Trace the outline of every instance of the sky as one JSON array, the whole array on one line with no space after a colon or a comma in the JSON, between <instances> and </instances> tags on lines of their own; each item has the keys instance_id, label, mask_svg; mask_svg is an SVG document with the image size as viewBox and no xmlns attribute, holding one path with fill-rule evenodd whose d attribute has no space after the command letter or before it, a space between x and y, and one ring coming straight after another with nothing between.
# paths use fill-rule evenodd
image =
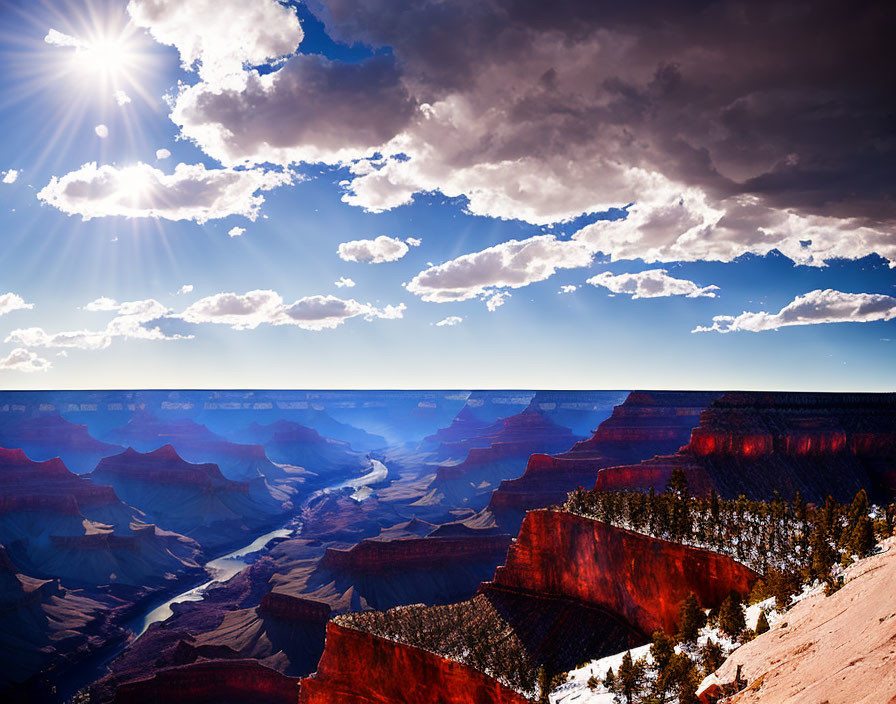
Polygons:
<instances>
[{"instance_id":1,"label":"sky","mask_svg":"<svg viewBox=\"0 0 896 704\"><path fill-rule=\"evenodd\" d=\"M570 0L415 0L196 0L0 1L0 388L494 388L895 390L896 372L896 134L893 130L894 15L884 3L734 1L625 4Z\"/></svg>"}]
</instances>

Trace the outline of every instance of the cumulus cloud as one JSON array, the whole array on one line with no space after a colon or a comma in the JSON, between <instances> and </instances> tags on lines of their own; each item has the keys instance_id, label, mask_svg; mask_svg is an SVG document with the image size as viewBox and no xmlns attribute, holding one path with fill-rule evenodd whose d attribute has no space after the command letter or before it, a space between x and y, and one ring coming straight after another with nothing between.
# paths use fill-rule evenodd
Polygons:
<instances>
[{"instance_id":1,"label":"cumulus cloud","mask_svg":"<svg viewBox=\"0 0 896 704\"><path fill-rule=\"evenodd\" d=\"M409 237L404 240L409 246L416 247L420 246L423 241L419 238Z\"/></svg>"},{"instance_id":2,"label":"cumulus cloud","mask_svg":"<svg viewBox=\"0 0 896 704\"><path fill-rule=\"evenodd\" d=\"M0 369L20 371L28 373L48 370L52 365L49 361L40 357L35 353L29 351L23 348L16 348L10 352L10 354L4 358L0 359Z\"/></svg>"},{"instance_id":3,"label":"cumulus cloud","mask_svg":"<svg viewBox=\"0 0 896 704\"><path fill-rule=\"evenodd\" d=\"M125 339L163 340L184 339L189 336L166 333L161 326L171 311L155 299L149 299L119 303L110 298L103 297L95 300L84 306L85 310L96 312L115 312L116 314L101 331L85 329L50 333L39 327L25 328L13 330L4 341L30 348L72 348L86 350L96 350L108 348L116 338Z\"/></svg>"},{"instance_id":4,"label":"cumulus cloud","mask_svg":"<svg viewBox=\"0 0 896 704\"><path fill-rule=\"evenodd\" d=\"M586 282L596 287L603 287L614 293L630 294L633 299L678 296L683 296L691 298L700 297L716 297L714 291L718 290L719 286L711 285L702 288L690 280L674 278L664 269L654 269L635 273L626 273L615 275L610 272L604 272L588 279Z\"/></svg>"},{"instance_id":5,"label":"cumulus cloud","mask_svg":"<svg viewBox=\"0 0 896 704\"><path fill-rule=\"evenodd\" d=\"M199 223L232 215L241 215L252 220L256 218L265 198L259 193L293 181L290 173L258 170L208 169L202 164L189 165L180 163L170 175L142 162L125 168L111 165L98 166L92 161L61 177L53 177L48 185L37 194L39 199L66 213L80 215L84 221L95 217L120 216L131 218L153 217L171 220L193 220Z\"/></svg>"},{"instance_id":6,"label":"cumulus cloud","mask_svg":"<svg viewBox=\"0 0 896 704\"><path fill-rule=\"evenodd\" d=\"M466 254L436 266L429 267L415 276L406 286L407 290L430 302L460 301L480 297L488 299L488 306L491 311L503 302L503 296L496 297L497 289L518 288L549 278L559 269L587 267L593 259L593 252L586 244L573 240L561 240L552 235L539 235L523 240L512 240L474 253Z\"/></svg>"},{"instance_id":7,"label":"cumulus cloud","mask_svg":"<svg viewBox=\"0 0 896 704\"><path fill-rule=\"evenodd\" d=\"M183 67L188 70L197 70L202 81L214 85L228 85L241 80L244 65L261 65L272 59L292 53L303 39L303 32L295 11L273 0L260 0L248 3L241 0L192 0L186 3L179 0L130 0L127 9L135 25L146 29L160 43L174 46L179 52Z\"/></svg>"},{"instance_id":8,"label":"cumulus cloud","mask_svg":"<svg viewBox=\"0 0 896 704\"><path fill-rule=\"evenodd\" d=\"M55 29L51 28L44 38L44 42L48 44L63 47L78 47L83 45L82 41L75 37L61 32Z\"/></svg>"},{"instance_id":9,"label":"cumulus cloud","mask_svg":"<svg viewBox=\"0 0 896 704\"><path fill-rule=\"evenodd\" d=\"M6 184L10 184L14 183L17 179L19 175L19 171L14 169L10 169L1 173L3 173L2 183Z\"/></svg>"},{"instance_id":10,"label":"cumulus cloud","mask_svg":"<svg viewBox=\"0 0 896 704\"><path fill-rule=\"evenodd\" d=\"M114 94L114 98L119 106L123 106L132 102L131 98L127 93L122 90L116 90Z\"/></svg>"},{"instance_id":11,"label":"cumulus cloud","mask_svg":"<svg viewBox=\"0 0 896 704\"><path fill-rule=\"evenodd\" d=\"M502 306L511 295L510 292L500 291L492 294L486 299L486 307L490 312L494 312L498 307Z\"/></svg>"},{"instance_id":12,"label":"cumulus cloud","mask_svg":"<svg viewBox=\"0 0 896 704\"><path fill-rule=\"evenodd\" d=\"M245 233L246 229L238 226L234 226L228 231L228 235L232 238L239 237Z\"/></svg>"},{"instance_id":13,"label":"cumulus cloud","mask_svg":"<svg viewBox=\"0 0 896 704\"><path fill-rule=\"evenodd\" d=\"M157 160L163 160L168 158L171 156L171 152L167 148L163 148L156 150L155 155Z\"/></svg>"},{"instance_id":14,"label":"cumulus cloud","mask_svg":"<svg viewBox=\"0 0 896 704\"><path fill-rule=\"evenodd\" d=\"M797 297L777 313L757 312L744 312L737 316L714 316L712 326L699 326L691 332L719 332L748 331L757 332L776 329L787 326L833 323L885 321L896 318L896 298L881 294L859 293L848 293L830 289L818 289Z\"/></svg>"},{"instance_id":15,"label":"cumulus cloud","mask_svg":"<svg viewBox=\"0 0 896 704\"><path fill-rule=\"evenodd\" d=\"M190 293L194 290L194 286L191 284L184 284L176 293L176 295L184 295Z\"/></svg>"},{"instance_id":16,"label":"cumulus cloud","mask_svg":"<svg viewBox=\"0 0 896 704\"><path fill-rule=\"evenodd\" d=\"M279 294L270 290L255 290L244 294L220 293L198 300L178 316L187 322L224 324L238 330L254 329L262 324L278 325L295 325L303 329L316 331L338 327L348 319L360 316L369 321L376 319L395 319L403 317L405 305L378 307L351 299L344 300L334 296L310 296L301 298L290 304L285 304Z\"/></svg>"},{"instance_id":17,"label":"cumulus cloud","mask_svg":"<svg viewBox=\"0 0 896 704\"><path fill-rule=\"evenodd\" d=\"M346 242L339 245L337 251L339 257L345 261L355 262L378 263L397 261L406 255L409 250L408 244L399 239L385 236L380 236L372 240L365 239Z\"/></svg>"},{"instance_id":18,"label":"cumulus cloud","mask_svg":"<svg viewBox=\"0 0 896 704\"><path fill-rule=\"evenodd\" d=\"M560 287L559 293L564 294L571 293L578 289L578 285L564 285Z\"/></svg>"},{"instance_id":19,"label":"cumulus cloud","mask_svg":"<svg viewBox=\"0 0 896 704\"><path fill-rule=\"evenodd\" d=\"M356 285L355 281L350 278L344 277L340 277L335 283L334 281L336 287L341 288L346 287L350 288Z\"/></svg>"},{"instance_id":20,"label":"cumulus cloud","mask_svg":"<svg viewBox=\"0 0 896 704\"><path fill-rule=\"evenodd\" d=\"M873 3L851 8L837 2L799 0L784 14L773 0L669 3L608 6L577 0L560 0L549 7L534 0L385 1L309 0L308 5L336 41L390 50L361 62L341 63L316 55L295 55L270 73L238 72L238 66L284 50L278 41L250 37L243 47L236 28L255 27L253 12L275 12L274 3L225 3L220 24L211 3L133 2L140 23L161 40L177 46L186 65L200 64L201 82L177 94L171 117L186 136L225 165L355 160L343 200L376 213L410 202L417 193L432 191L467 199L470 213L546 224L630 204L628 224L616 223L589 232L614 259L643 257L650 262L709 259L727 261L745 252L764 253L774 248L804 264L876 252L896 262L892 163L891 100L869 67L896 64L888 30L894 20ZM203 71L206 65L226 65L232 84Z\"/></svg>"},{"instance_id":21,"label":"cumulus cloud","mask_svg":"<svg viewBox=\"0 0 896 704\"><path fill-rule=\"evenodd\" d=\"M438 327L451 326L455 326L459 324L463 321L463 318L458 316L449 316L434 324Z\"/></svg>"},{"instance_id":22,"label":"cumulus cloud","mask_svg":"<svg viewBox=\"0 0 896 704\"><path fill-rule=\"evenodd\" d=\"M16 310L31 309L35 306L30 303L26 303L22 297L16 294L10 292L0 295L0 316Z\"/></svg>"},{"instance_id":23,"label":"cumulus cloud","mask_svg":"<svg viewBox=\"0 0 896 704\"><path fill-rule=\"evenodd\" d=\"M97 136L104 139L109 136L109 132L108 127L104 124L99 124L95 126L94 130Z\"/></svg>"}]
</instances>

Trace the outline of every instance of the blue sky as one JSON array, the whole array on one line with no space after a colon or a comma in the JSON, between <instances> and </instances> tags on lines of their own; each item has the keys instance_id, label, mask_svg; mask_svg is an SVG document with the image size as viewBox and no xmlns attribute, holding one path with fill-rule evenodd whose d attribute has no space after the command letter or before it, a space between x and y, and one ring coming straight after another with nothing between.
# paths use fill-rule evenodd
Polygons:
<instances>
[{"instance_id":1,"label":"blue sky","mask_svg":"<svg viewBox=\"0 0 896 704\"><path fill-rule=\"evenodd\" d=\"M849 222L892 248L892 228L879 217L873 226L848 216L769 204L769 211L795 213L806 228L826 226L826 251L857 257L828 259L825 266L803 266L776 252L754 254L746 234L723 256L682 239L645 262L635 249L618 249L611 263L605 234L588 241L583 254L591 264L558 269L550 276L528 273L511 285L503 273L477 294L455 285L446 303L423 300L445 292L402 286L427 271L466 255L540 235L556 235L565 256L573 235L604 219L612 228L624 220L624 210L583 212L565 221L549 222L553 206L519 196L505 208L465 170L466 183L449 174L418 176L411 203L350 205L342 200L354 175L348 167L379 152L340 161L222 164L202 139L178 138L184 128L170 119L178 81L194 86L204 78L181 67L178 48L154 41L146 28L133 28L128 49L140 57L111 80L98 71L71 69L75 49L43 41L50 28L82 41L100 23L115 37L129 18L124 3L93 3L94 22L81 4L43 5L9 1L2 5L0 44L0 172L17 171L15 181L0 184L0 228L5 242L0 262L0 294L11 292L33 307L14 306L0 317L3 388L299 387L372 388L749 388L892 390L896 385L896 300L896 272L873 244L853 249L829 239L856 240ZM123 169L140 161L169 175L178 163L293 175L293 183L254 192L264 198L254 221L242 215L213 216L206 220L68 214L37 196L50 182L91 162ZM229 291L241 295L254 290L275 291L286 304L316 295L352 299L373 313L348 317L328 330L264 322L251 329L235 329L205 309L203 322L178 317L193 304ZM412 77L413 55L363 36L353 47L332 41L352 29L310 20L305 7L301 53L321 53L334 62L370 66L371 57L397 62L401 85L420 87ZM112 335L105 345L62 345L12 331L39 328L46 333L101 330L122 311L84 309L101 297L123 302L155 300L167 312L136 322L175 340ZM729 332L692 332L697 326L712 326L714 316L737 316L746 311L776 313L802 295L825 289L877 299L818 299L797 323L756 331L754 322ZM340 243L383 237L421 240L397 261L378 263L345 261L336 254ZM640 297L585 282L604 271L617 275L659 270L665 296ZM596 201L622 207L650 200L642 185L625 197L613 184L596 183ZM671 279L699 288L715 285L714 296L675 295ZM304 134L302 148L321 145L326 125ZM845 302L862 311L850 319L830 310ZM493 311L485 305L497 291L511 294ZM132 101L119 106L114 88L124 89ZM403 126L415 150L422 138ZM683 178L680 187L692 195L697 186ZM336 287L341 276L354 280L354 287ZM570 182L560 192L582 190L582 183ZM463 319L455 325L435 325L451 316ZM428 91L458 91L433 82ZM387 306L402 306L399 314L382 315ZM483 271L460 270L482 282ZM105 139L95 132L97 124L108 127ZM423 164L422 147L409 160ZM169 149L171 157L156 159L158 149ZM425 187L439 177L442 191ZM240 236L228 236L233 227L246 228ZM282 71L279 61L262 72ZM729 207L723 199L705 207ZM524 216L507 218L516 206Z\"/></svg>"}]
</instances>

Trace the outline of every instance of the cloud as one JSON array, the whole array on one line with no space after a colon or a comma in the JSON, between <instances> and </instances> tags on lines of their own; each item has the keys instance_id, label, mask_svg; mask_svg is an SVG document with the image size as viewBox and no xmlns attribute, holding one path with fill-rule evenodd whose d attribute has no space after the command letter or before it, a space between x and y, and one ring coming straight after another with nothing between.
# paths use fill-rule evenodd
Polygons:
<instances>
[{"instance_id":1,"label":"cloud","mask_svg":"<svg viewBox=\"0 0 896 704\"><path fill-rule=\"evenodd\" d=\"M16 310L33 309L34 305L30 303L26 303L22 297L11 292L0 295L0 315L4 315L8 313Z\"/></svg>"},{"instance_id":2,"label":"cloud","mask_svg":"<svg viewBox=\"0 0 896 704\"><path fill-rule=\"evenodd\" d=\"M382 263L396 261L405 256L409 250L408 244L399 239L385 236L380 236L373 240L365 239L341 243L338 247L338 255L343 261L374 263Z\"/></svg>"},{"instance_id":3,"label":"cloud","mask_svg":"<svg viewBox=\"0 0 896 704\"><path fill-rule=\"evenodd\" d=\"M108 127L104 124L98 124L94 129L97 136L103 139L107 138L109 136L109 132Z\"/></svg>"},{"instance_id":4,"label":"cloud","mask_svg":"<svg viewBox=\"0 0 896 704\"><path fill-rule=\"evenodd\" d=\"M404 240L408 245L413 247L417 247L421 245L422 241L420 238L409 237Z\"/></svg>"},{"instance_id":5,"label":"cloud","mask_svg":"<svg viewBox=\"0 0 896 704\"><path fill-rule=\"evenodd\" d=\"M40 357L35 353L29 351L23 348L15 348L7 357L0 359L0 369L20 371L28 373L47 370L53 366L49 361Z\"/></svg>"},{"instance_id":6,"label":"cloud","mask_svg":"<svg viewBox=\"0 0 896 704\"><path fill-rule=\"evenodd\" d=\"M139 27L146 28L157 42L174 46L178 51L185 70L197 70L202 81L214 85L230 85L241 80L244 64L255 66L292 53L303 39L303 32L295 11L273 0L261 0L249 3L239 0L192 0L186 3L179 0L130 0L127 8L133 22Z\"/></svg>"},{"instance_id":7,"label":"cloud","mask_svg":"<svg viewBox=\"0 0 896 704\"><path fill-rule=\"evenodd\" d=\"M350 278L345 277L341 277L335 282L334 282L337 287L341 288L346 287L350 288L355 286L357 284Z\"/></svg>"},{"instance_id":8,"label":"cloud","mask_svg":"<svg viewBox=\"0 0 896 704\"><path fill-rule=\"evenodd\" d=\"M114 98L119 106L123 106L132 102L130 96L122 90L116 90L114 94Z\"/></svg>"},{"instance_id":9,"label":"cloud","mask_svg":"<svg viewBox=\"0 0 896 704\"><path fill-rule=\"evenodd\" d=\"M359 316L369 321L377 318L386 319L402 318L406 305L376 307L368 303L360 303L352 299L345 300L334 296L310 296L301 298L290 304L285 304L279 294L270 290L255 290L244 294L220 293L198 300L178 316L188 322L225 324L237 330L254 329L262 324L279 325L295 325L303 329L316 331L338 327L348 319Z\"/></svg>"},{"instance_id":10,"label":"cloud","mask_svg":"<svg viewBox=\"0 0 896 704\"><path fill-rule=\"evenodd\" d=\"M360 62L343 63L300 53L265 75L239 69L249 52L260 56L285 51L277 40L235 37L256 11L275 12L274 3L226 3L218 18L209 2L191 3L134 2L155 36L178 47L186 64L200 63L201 82L177 94L171 119L208 154L226 165L361 160L352 167L343 200L373 213L398 207L425 191L466 198L470 213L543 225L630 204L628 225L616 222L590 232L614 259L643 257L650 262L732 259L746 252L764 253L776 248L798 262L819 264L833 257L860 257L875 251L896 263L894 179L890 121L892 102L869 67L896 64L896 49L888 39L889 18L875 3L850 8L842 3L797 1L786 14L774 2L658 3L613 6L568 0L547 6L533 0L388 1L310 0L307 4L335 41L388 50ZM228 66L226 85L205 66Z\"/></svg>"},{"instance_id":11,"label":"cloud","mask_svg":"<svg viewBox=\"0 0 896 704\"><path fill-rule=\"evenodd\" d=\"M48 32L44 39L45 43L57 46L66 47L78 47L83 46L83 42L79 39L73 36L63 33L51 28Z\"/></svg>"},{"instance_id":12,"label":"cloud","mask_svg":"<svg viewBox=\"0 0 896 704\"><path fill-rule=\"evenodd\" d=\"M103 330L90 330L86 329L53 333L47 333L43 328L37 327L12 330L4 341L30 348L72 348L86 350L98 350L108 348L116 338L127 339L162 340L188 339L189 336L167 333L160 327L172 311L154 299L149 299L119 303L110 298L101 297L84 306L85 310L95 312L115 312L116 316L109 322Z\"/></svg>"},{"instance_id":13,"label":"cloud","mask_svg":"<svg viewBox=\"0 0 896 704\"><path fill-rule=\"evenodd\" d=\"M463 321L463 318L458 316L449 316L434 324L438 327L451 326L455 326L459 324Z\"/></svg>"},{"instance_id":14,"label":"cloud","mask_svg":"<svg viewBox=\"0 0 896 704\"><path fill-rule=\"evenodd\" d=\"M194 286L191 284L184 284L176 293L176 295L184 295L190 293L194 290Z\"/></svg>"},{"instance_id":15,"label":"cloud","mask_svg":"<svg viewBox=\"0 0 896 704\"><path fill-rule=\"evenodd\" d=\"M683 296L691 298L700 297L716 297L714 291L718 290L719 286L711 285L702 288L692 281L671 277L665 269L653 269L635 273L626 273L615 275L610 272L604 272L588 279L586 282L596 287L603 287L614 293L630 294L633 299L678 296Z\"/></svg>"},{"instance_id":16,"label":"cloud","mask_svg":"<svg viewBox=\"0 0 896 704\"><path fill-rule=\"evenodd\" d=\"M557 293L565 294L574 292L579 287L576 285L562 285Z\"/></svg>"},{"instance_id":17,"label":"cloud","mask_svg":"<svg viewBox=\"0 0 896 704\"><path fill-rule=\"evenodd\" d=\"M157 160L163 160L168 158L171 156L171 152L168 149L163 148L156 150L155 155Z\"/></svg>"},{"instance_id":18,"label":"cloud","mask_svg":"<svg viewBox=\"0 0 896 704\"><path fill-rule=\"evenodd\" d=\"M121 167L89 163L61 177L53 177L48 185L37 194L39 199L66 213L80 215L84 221L95 217L119 216L131 218L152 217L174 220L193 220L199 223L232 215L241 215L254 221L265 198L259 193L293 181L290 173L257 170L208 169L202 164L178 164L171 175L149 165L139 162L133 166Z\"/></svg>"},{"instance_id":19,"label":"cloud","mask_svg":"<svg viewBox=\"0 0 896 704\"><path fill-rule=\"evenodd\" d=\"M486 307L490 312L494 312L498 307L502 306L511 295L509 292L503 292L499 291L492 294L486 299Z\"/></svg>"},{"instance_id":20,"label":"cloud","mask_svg":"<svg viewBox=\"0 0 896 704\"><path fill-rule=\"evenodd\" d=\"M855 294L829 289L818 289L797 297L777 313L757 312L744 312L737 316L714 316L712 326L699 326L691 332L719 332L748 331L757 332L776 329L787 326L835 323L885 321L896 318L896 298L880 294L861 293Z\"/></svg>"},{"instance_id":21,"label":"cloud","mask_svg":"<svg viewBox=\"0 0 896 704\"><path fill-rule=\"evenodd\" d=\"M246 229L238 226L234 226L228 231L228 235L232 238L239 237L245 233Z\"/></svg>"},{"instance_id":22,"label":"cloud","mask_svg":"<svg viewBox=\"0 0 896 704\"><path fill-rule=\"evenodd\" d=\"M13 169L9 169L8 171L4 171L3 174L2 183L6 184L10 184L14 183L17 179L20 173L20 171Z\"/></svg>"},{"instance_id":23,"label":"cloud","mask_svg":"<svg viewBox=\"0 0 896 704\"><path fill-rule=\"evenodd\" d=\"M491 311L503 302L503 297L495 297L496 289L519 288L549 278L559 269L585 267L593 260L593 251L585 244L572 240L560 240L552 235L539 235L522 240L512 240L474 253L466 254L420 272L406 286L407 290L430 302L460 301L480 297L489 298L488 306Z\"/></svg>"}]
</instances>

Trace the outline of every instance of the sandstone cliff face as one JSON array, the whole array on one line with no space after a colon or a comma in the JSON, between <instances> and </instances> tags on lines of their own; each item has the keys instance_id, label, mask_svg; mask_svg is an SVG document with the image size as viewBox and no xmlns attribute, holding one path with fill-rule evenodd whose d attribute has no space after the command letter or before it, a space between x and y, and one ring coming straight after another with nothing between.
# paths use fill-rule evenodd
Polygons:
<instances>
[{"instance_id":1,"label":"sandstone cliff face","mask_svg":"<svg viewBox=\"0 0 896 704\"><path fill-rule=\"evenodd\" d=\"M299 704L420 704L424 702L437 702L445 704L526 704L528 700L495 680L464 665L415 647L388 640L352 629L339 626L331 622L328 626L326 646L317 674L300 682Z\"/></svg>"},{"instance_id":2,"label":"sandstone cliff face","mask_svg":"<svg viewBox=\"0 0 896 704\"><path fill-rule=\"evenodd\" d=\"M122 448L118 446L99 441L90 435L86 425L77 425L66 420L60 415L53 413L3 423L0 427L0 444L10 447L21 448L30 457L40 461L61 458L69 469L79 474L90 471L101 458L119 452Z\"/></svg>"},{"instance_id":3,"label":"sandstone cliff face","mask_svg":"<svg viewBox=\"0 0 896 704\"><path fill-rule=\"evenodd\" d=\"M621 616L645 635L659 628L674 634L680 604L691 591L696 594L700 603L707 608L717 606L733 591L745 595L759 575L727 557L712 552L652 538L561 511L537 510L527 514L519 536L508 552L506 563L495 572L494 585L501 588L565 597L605 608Z\"/></svg>"},{"instance_id":4,"label":"sandstone cliff face","mask_svg":"<svg viewBox=\"0 0 896 704\"><path fill-rule=\"evenodd\" d=\"M162 670L149 679L127 683L119 686L114 699L116 704L154 704L158 702L193 704L221 704L241 702L248 704L296 704L298 678L289 677L251 660L205 662Z\"/></svg>"},{"instance_id":5,"label":"sandstone cliff face","mask_svg":"<svg viewBox=\"0 0 896 704\"><path fill-rule=\"evenodd\" d=\"M896 394L840 394L738 392L726 394L705 410L687 445L675 454L656 457L636 465L623 465L602 470L595 485L599 489L663 489L675 467L683 468L694 493L706 494L713 488L721 495L732 497L742 493L753 498L767 498L776 490L789 499L798 491L809 501L823 501L828 494L841 501L848 501L860 489L866 489L873 497L888 498L896 489Z\"/></svg>"},{"instance_id":6,"label":"sandstone cliff face","mask_svg":"<svg viewBox=\"0 0 896 704\"><path fill-rule=\"evenodd\" d=\"M658 453L674 451L687 443L692 429L698 425L700 414L719 394L707 392L632 392L621 405L615 407L610 418L602 422L591 438L575 444L568 452L556 456L540 453L530 456L524 473L520 478L504 480L490 498L488 509L500 526L509 532L516 532L526 511L562 502L568 493L578 486L592 487L601 468L652 457Z\"/></svg>"}]
</instances>

